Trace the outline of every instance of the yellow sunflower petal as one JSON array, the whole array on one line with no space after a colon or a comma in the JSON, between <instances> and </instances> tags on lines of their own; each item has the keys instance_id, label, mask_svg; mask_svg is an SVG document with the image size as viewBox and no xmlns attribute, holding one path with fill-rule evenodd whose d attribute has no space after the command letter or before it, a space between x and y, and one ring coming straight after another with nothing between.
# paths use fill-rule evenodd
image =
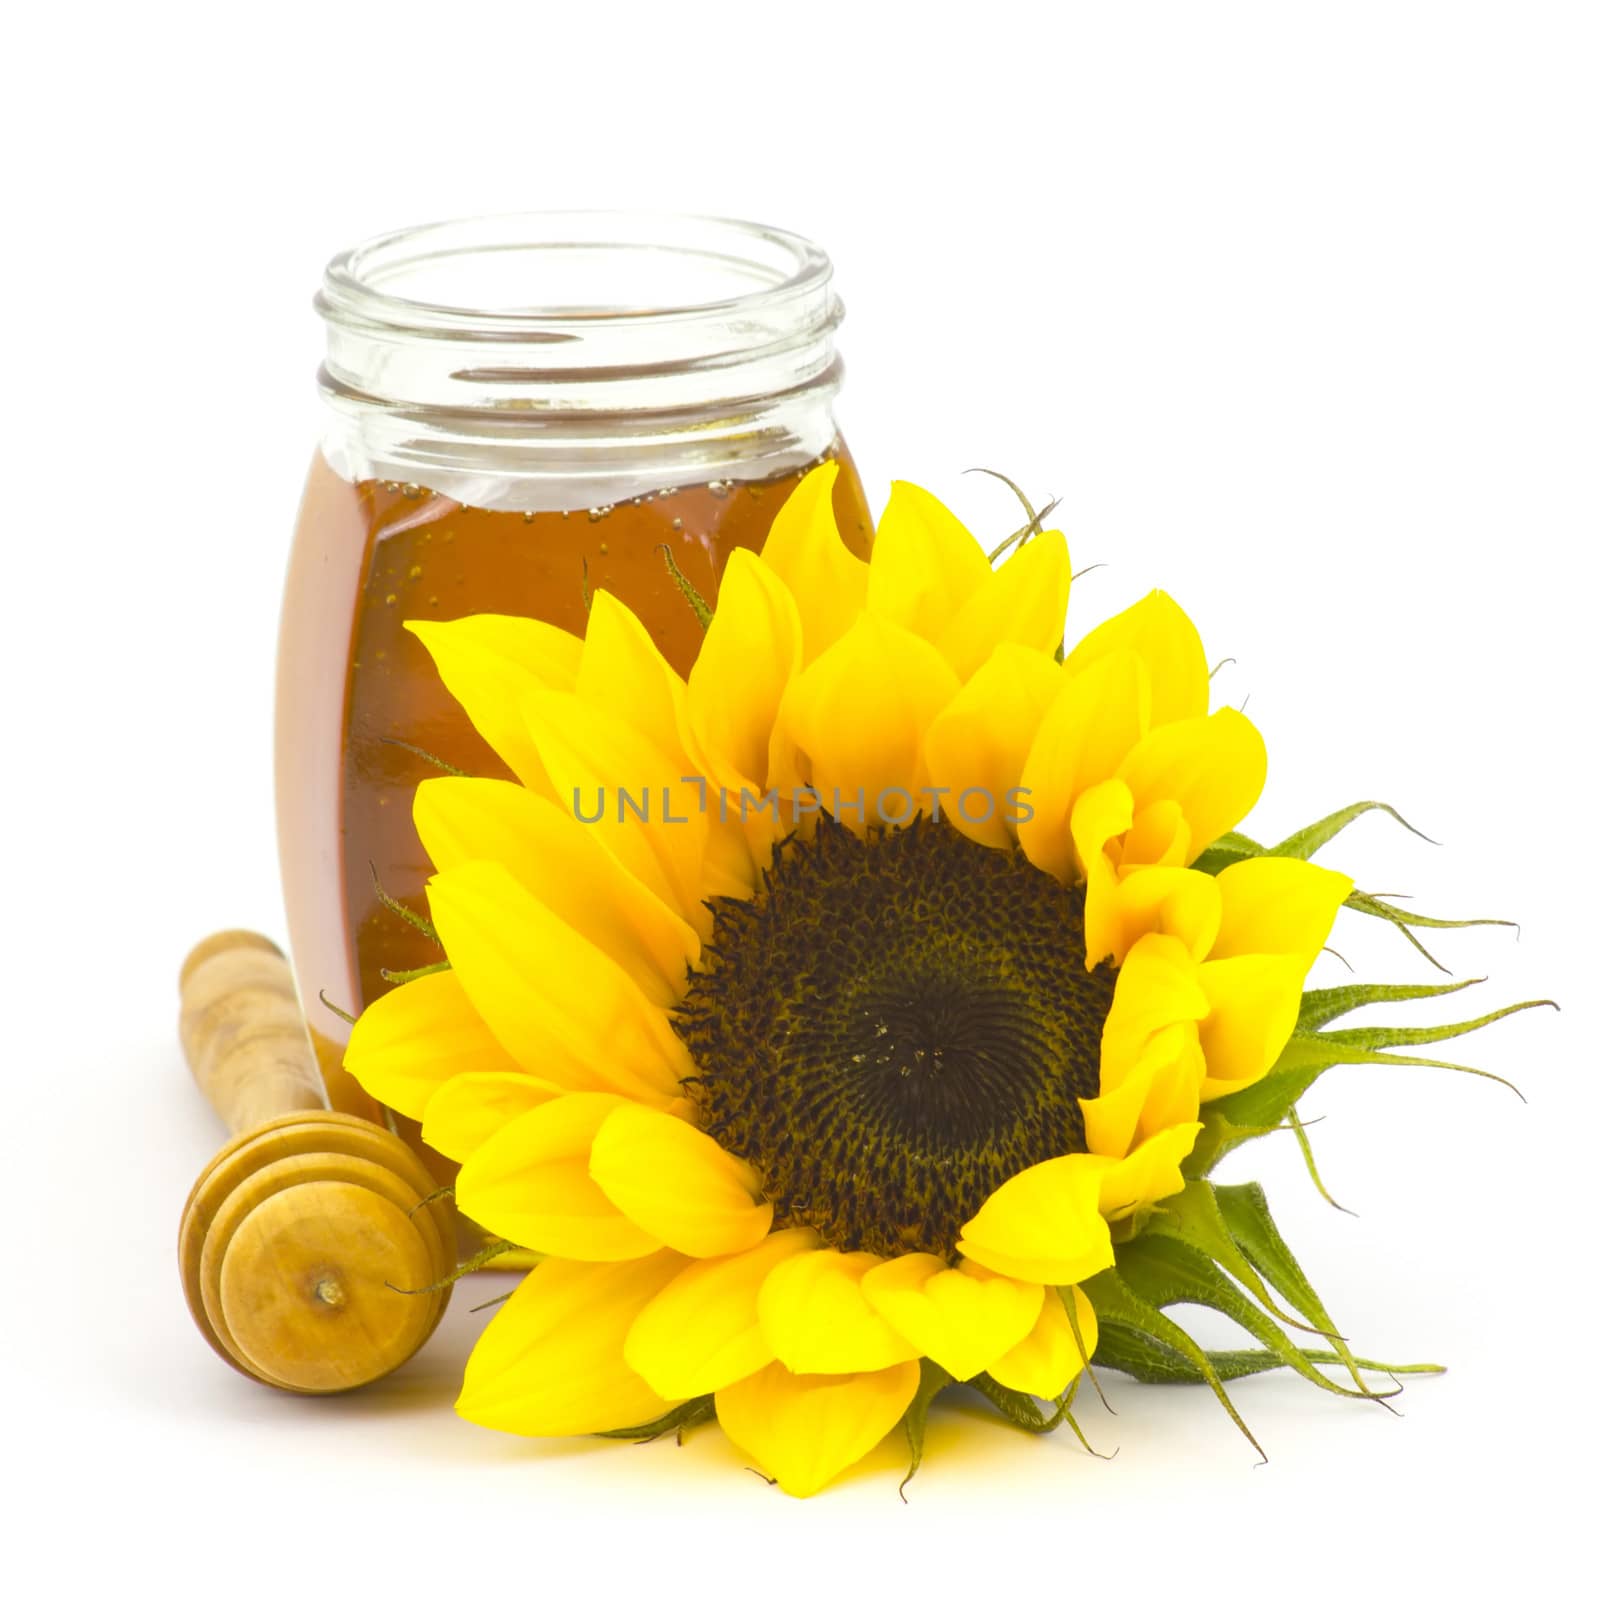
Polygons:
<instances>
[{"instance_id":1,"label":"yellow sunflower petal","mask_svg":"<svg viewBox=\"0 0 1600 1600\"><path fill-rule=\"evenodd\" d=\"M996 579L982 547L962 523L933 495L913 483L895 481L878 529L868 573L867 608L878 616L936 643L973 597Z\"/></svg>"},{"instance_id":2,"label":"yellow sunflower petal","mask_svg":"<svg viewBox=\"0 0 1600 1600\"><path fill-rule=\"evenodd\" d=\"M924 757L929 783L943 790L940 811L958 830L982 845L1008 849L1015 837L1013 792L1021 785L1023 767L1043 717L1064 683L1060 668L1047 654L1012 643L1002 643L930 722L924 741Z\"/></svg>"},{"instance_id":3,"label":"yellow sunflower petal","mask_svg":"<svg viewBox=\"0 0 1600 1600\"><path fill-rule=\"evenodd\" d=\"M1084 1136L1088 1151L1093 1154L1120 1157L1133 1144L1148 1091L1148 1075L1138 1072L1129 1072L1120 1084L1092 1098L1081 1098L1079 1102L1084 1121ZM1167 1052L1164 1064L1174 1059L1174 1054ZM1193 1047L1198 1051L1197 1039Z\"/></svg>"},{"instance_id":4,"label":"yellow sunflower petal","mask_svg":"<svg viewBox=\"0 0 1600 1600\"><path fill-rule=\"evenodd\" d=\"M1300 955L1308 968L1327 940L1336 913L1354 886L1350 877L1292 858L1261 857L1239 862L1223 870L1216 879L1221 901L1221 928L1210 953L1217 959L1246 954Z\"/></svg>"},{"instance_id":5,"label":"yellow sunflower petal","mask_svg":"<svg viewBox=\"0 0 1600 1600\"><path fill-rule=\"evenodd\" d=\"M734 550L721 580L714 614L689 677L685 712L692 743L707 772L730 791L746 784L759 795L767 783L769 743L783 695L801 665L802 643L800 617L793 598L770 565L744 550Z\"/></svg>"},{"instance_id":6,"label":"yellow sunflower petal","mask_svg":"<svg viewBox=\"0 0 1600 1600\"><path fill-rule=\"evenodd\" d=\"M1175 1124L1191 1122L1198 1116L1199 1096L1205 1077L1205 1063L1195 1028L1188 1024L1165 1028L1149 1040L1138 1061L1117 1085L1104 1088L1100 1096L1080 1100L1086 1140L1090 1153L1122 1158L1137 1141Z\"/></svg>"},{"instance_id":7,"label":"yellow sunflower petal","mask_svg":"<svg viewBox=\"0 0 1600 1600\"><path fill-rule=\"evenodd\" d=\"M594 1141L587 1169L597 1185L620 1211L665 1245L693 1257L720 1256L751 1248L769 1233L774 1209L761 1198L760 1181L750 1165L722 1148L713 1138L674 1116L637 1105L622 1104L605 1121Z\"/></svg>"},{"instance_id":8,"label":"yellow sunflower petal","mask_svg":"<svg viewBox=\"0 0 1600 1600\"><path fill-rule=\"evenodd\" d=\"M1171 1126L1144 1140L1123 1159L1104 1161L1098 1157L1083 1158L1098 1165L1099 1206L1106 1219L1117 1220L1180 1192L1186 1183L1180 1164L1190 1153L1202 1125L1197 1121Z\"/></svg>"},{"instance_id":9,"label":"yellow sunflower petal","mask_svg":"<svg viewBox=\"0 0 1600 1600\"><path fill-rule=\"evenodd\" d=\"M868 1303L860 1283L882 1258L863 1251L847 1253L825 1249L792 1257L776 1266L763 1284L757 1301L761 1327L776 1358L793 1373L828 1374L874 1371L914 1357L917 1351Z\"/></svg>"},{"instance_id":10,"label":"yellow sunflower petal","mask_svg":"<svg viewBox=\"0 0 1600 1600\"><path fill-rule=\"evenodd\" d=\"M957 1381L965 1383L1022 1340L1036 1321L1044 1292L1038 1283L1023 1283L992 1273L970 1260L953 1269L939 1256L920 1253L889 1260L871 1269L860 1281L865 1300L920 1354L937 1362Z\"/></svg>"},{"instance_id":11,"label":"yellow sunflower petal","mask_svg":"<svg viewBox=\"0 0 1600 1600\"><path fill-rule=\"evenodd\" d=\"M628 1332L623 1356L654 1390L677 1400L695 1397L728 1387L764 1367L774 1359L756 1314L760 1288L775 1265L792 1255L819 1247L818 1237L811 1228L789 1228L773 1233L751 1249L719 1259L698 1261L689 1266L644 1308Z\"/></svg>"},{"instance_id":12,"label":"yellow sunflower petal","mask_svg":"<svg viewBox=\"0 0 1600 1600\"><path fill-rule=\"evenodd\" d=\"M1081 1289L1074 1285L1067 1289L1046 1292L1035 1324L1027 1337L987 1368L990 1376L1009 1389L1054 1400L1084 1369L1084 1355L1093 1356L1097 1343L1098 1325L1093 1306ZM1078 1329L1076 1338L1061 1296L1071 1293Z\"/></svg>"},{"instance_id":13,"label":"yellow sunflower petal","mask_svg":"<svg viewBox=\"0 0 1600 1600\"><path fill-rule=\"evenodd\" d=\"M790 685L780 719L825 807L858 832L880 821L880 805L892 819L913 808L924 798L917 792L925 781L920 754L928 727L961 686L933 645L889 621L867 613Z\"/></svg>"},{"instance_id":14,"label":"yellow sunflower petal","mask_svg":"<svg viewBox=\"0 0 1600 1600\"><path fill-rule=\"evenodd\" d=\"M524 696L522 707L530 733L546 769L556 803L569 810L633 874L702 935L709 931L702 874L708 824L684 757L668 753L620 715L575 694L535 690Z\"/></svg>"},{"instance_id":15,"label":"yellow sunflower petal","mask_svg":"<svg viewBox=\"0 0 1600 1600\"><path fill-rule=\"evenodd\" d=\"M1110 1011L1102 1033L1100 1085L1102 1092L1120 1085L1143 1058L1147 1044L1159 1032L1174 1025L1195 1023L1206 1016L1211 1004L1198 976L1199 966L1182 941L1168 935L1148 934L1133 944L1120 969Z\"/></svg>"},{"instance_id":16,"label":"yellow sunflower petal","mask_svg":"<svg viewBox=\"0 0 1600 1600\"><path fill-rule=\"evenodd\" d=\"M677 1099L679 1080L691 1070L686 1050L672 1032L665 1013L648 1000L631 977L527 891L504 866L494 862L468 862L437 875L429 884L429 903L435 923L463 989L498 1040L520 1065L539 1076L575 1089L611 1089L658 1104Z\"/></svg>"},{"instance_id":17,"label":"yellow sunflower petal","mask_svg":"<svg viewBox=\"0 0 1600 1600\"><path fill-rule=\"evenodd\" d=\"M802 629L795 601L774 571L748 551L735 550L720 583L715 612L690 675L685 710L686 740L693 767L700 773L708 816L704 875L707 894L747 898L770 861L773 846L784 830L778 815L763 803L773 781L773 748L781 699L802 664Z\"/></svg>"},{"instance_id":18,"label":"yellow sunflower petal","mask_svg":"<svg viewBox=\"0 0 1600 1600\"><path fill-rule=\"evenodd\" d=\"M1158 589L1094 629L1066 656L1065 669L1072 676L1117 650L1130 650L1146 664L1151 687L1150 726L1205 716L1209 702L1209 671L1203 647L1193 623L1169 595Z\"/></svg>"},{"instance_id":19,"label":"yellow sunflower petal","mask_svg":"<svg viewBox=\"0 0 1600 1600\"><path fill-rule=\"evenodd\" d=\"M450 1159L463 1163L507 1123L562 1093L558 1088L526 1073L508 1072L470 1072L448 1079L431 1098L422 1121L423 1140Z\"/></svg>"},{"instance_id":20,"label":"yellow sunflower petal","mask_svg":"<svg viewBox=\"0 0 1600 1600\"><path fill-rule=\"evenodd\" d=\"M575 680L582 649L581 640L552 625L531 619L480 613L449 622L412 621L404 624L426 647L446 688L461 705L476 730L523 783L536 790L547 787L545 769L526 730L520 708L522 694L534 687L569 689Z\"/></svg>"},{"instance_id":21,"label":"yellow sunflower petal","mask_svg":"<svg viewBox=\"0 0 1600 1600\"><path fill-rule=\"evenodd\" d=\"M436 869L443 872L472 859L498 861L537 899L630 975L649 999L665 1008L682 997L689 967L700 955L700 940L692 928L617 860L589 829L548 798L506 781L465 777L427 779L417 788L413 813L419 837Z\"/></svg>"},{"instance_id":22,"label":"yellow sunflower petal","mask_svg":"<svg viewBox=\"0 0 1600 1600\"><path fill-rule=\"evenodd\" d=\"M762 868L770 863L771 846L777 834L771 829L764 830L758 825L741 825L736 795L724 801L713 785L706 790L706 835L701 869L702 899L717 897L748 899L754 894Z\"/></svg>"},{"instance_id":23,"label":"yellow sunflower petal","mask_svg":"<svg viewBox=\"0 0 1600 1600\"><path fill-rule=\"evenodd\" d=\"M1266 777L1266 753L1262 738L1252 723L1238 712L1227 707L1209 716L1154 727L1127 756L1118 772L1134 794L1136 811L1162 800L1175 800L1190 828L1188 860L1193 860L1207 845L1241 821L1259 798Z\"/></svg>"},{"instance_id":24,"label":"yellow sunflower petal","mask_svg":"<svg viewBox=\"0 0 1600 1600\"><path fill-rule=\"evenodd\" d=\"M676 761L681 774L688 769L680 738L686 687L632 611L603 588L593 594L574 690L586 705L604 709L639 731L650 742Z\"/></svg>"},{"instance_id":25,"label":"yellow sunflower petal","mask_svg":"<svg viewBox=\"0 0 1600 1600\"><path fill-rule=\"evenodd\" d=\"M666 1413L670 1402L654 1392L622 1358L624 1337L637 1314L685 1265L681 1258L665 1251L632 1262L600 1264L551 1259L532 1270L480 1335L469 1357L456 1410L467 1420L507 1432L538 1436L574 1435L640 1425Z\"/></svg>"},{"instance_id":26,"label":"yellow sunflower petal","mask_svg":"<svg viewBox=\"0 0 1600 1600\"><path fill-rule=\"evenodd\" d=\"M1290 1037L1297 1017L1306 967L1302 958L1295 955L1249 955L1209 961L1198 969L1198 980L1208 999L1209 1015L1199 1024L1199 1036L1207 1066L1207 1078L1201 1097L1207 1100L1257 1082L1270 1069Z\"/></svg>"},{"instance_id":27,"label":"yellow sunflower petal","mask_svg":"<svg viewBox=\"0 0 1600 1600\"><path fill-rule=\"evenodd\" d=\"M1086 870L1084 908L1085 968L1091 970L1108 959L1119 958L1130 945L1124 936L1117 898L1118 880L1116 871L1104 854L1089 860Z\"/></svg>"},{"instance_id":28,"label":"yellow sunflower petal","mask_svg":"<svg viewBox=\"0 0 1600 1600\"><path fill-rule=\"evenodd\" d=\"M1065 683L1041 723L1021 776L1033 815L1017 825L1018 842L1035 865L1066 882L1077 875L1070 825L1076 801L1083 792L1113 776L1144 735L1149 719L1149 687L1147 669L1131 651L1122 650L1105 656Z\"/></svg>"},{"instance_id":29,"label":"yellow sunflower petal","mask_svg":"<svg viewBox=\"0 0 1600 1600\"><path fill-rule=\"evenodd\" d=\"M1125 940L1131 941L1150 931L1176 937L1197 960L1211 952L1222 915L1216 880L1211 875L1182 867L1150 867L1127 873L1118 885Z\"/></svg>"},{"instance_id":30,"label":"yellow sunflower petal","mask_svg":"<svg viewBox=\"0 0 1600 1600\"><path fill-rule=\"evenodd\" d=\"M1113 1263L1110 1235L1099 1209L1100 1183L1097 1158L1073 1154L1034 1165L999 1186L963 1230L957 1246L963 1255L998 1273L1030 1282L1059 1285L1079 1282Z\"/></svg>"},{"instance_id":31,"label":"yellow sunflower petal","mask_svg":"<svg viewBox=\"0 0 1600 1600\"><path fill-rule=\"evenodd\" d=\"M813 660L845 633L866 604L868 567L843 545L834 517L832 496L839 469L837 462L826 462L811 470L792 493L776 517L761 552L761 560L777 575L794 599L801 620L804 660Z\"/></svg>"},{"instance_id":32,"label":"yellow sunflower petal","mask_svg":"<svg viewBox=\"0 0 1600 1600\"><path fill-rule=\"evenodd\" d=\"M1151 933L1174 936L1196 960L1204 959L1212 949L1223 912L1217 880L1209 874L1182 867L1145 867L1118 874L1109 871L1089 874L1085 915L1088 961L1093 965L1109 957L1120 962L1140 939Z\"/></svg>"},{"instance_id":33,"label":"yellow sunflower petal","mask_svg":"<svg viewBox=\"0 0 1600 1600\"><path fill-rule=\"evenodd\" d=\"M1169 799L1156 801L1140 810L1121 842L1121 869L1127 870L1135 866L1166 867L1183 866L1190 858L1191 829L1178 802Z\"/></svg>"},{"instance_id":34,"label":"yellow sunflower petal","mask_svg":"<svg viewBox=\"0 0 1600 1600\"><path fill-rule=\"evenodd\" d=\"M461 1211L489 1232L545 1254L587 1261L627 1260L657 1253L662 1243L622 1213L589 1174L590 1152L599 1128L623 1101L609 1094L566 1094L528 1111L503 1126L469 1156L456 1179L456 1202Z\"/></svg>"},{"instance_id":35,"label":"yellow sunflower petal","mask_svg":"<svg viewBox=\"0 0 1600 1600\"><path fill-rule=\"evenodd\" d=\"M1070 834L1078 871L1083 876L1085 887L1084 911L1085 967L1091 970L1111 957L1120 960L1131 942L1124 937L1118 898L1118 874L1105 848L1131 825L1133 818L1132 796L1126 785L1113 777L1082 792L1072 807Z\"/></svg>"},{"instance_id":36,"label":"yellow sunflower petal","mask_svg":"<svg viewBox=\"0 0 1600 1600\"><path fill-rule=\"evenodd\" d=\"M456 1075L471 1072L518 1071L520 1065L503 1047L473 1005L454 971L423 976L393 989L368 1005L357 1020L344 1059L344 1066L370 1094L403 1115L421 1121L436 1089Z\"/></svg>"},{"instance_id":37,"label":"yellow sunflower petal","mask_svg":"<svg viewBox=\"0 0 1600 1600\"><path fill-rule=\"evenodd\" d=\"M1134 800L1129 787L1118 778L1109 778L1082 791L1073 805L1070 821L1070 829L1080 870L1085 870L1103 854L1108 843L1124 834L1134 823Z\"/></svg>"},{"instance_id":38,"label":"yellow sunflower petal","mask_svg":"<svg viewBox=\"0 0 1600 1600\"><path fill-rule=\"evenodd\" d=\"M800 1497L812 1495L869 1452L898 1424L915 1394L920 1380L920 1362L910 1360L880 1370L836 1376L797 1376L777 1362L716 1394L717 1416L726 1435L788 1493Z\"/></svg>"},{"instance_id":39,"label":"yellow sunflower petal","mask_svg":"<svg viewBox=\"0 0 1600 1600\"><path fill-rule=\"evenodd\" d=\"M1004 563L974 591L936 638L941 650L960 678L968 679L1002 642L1011 642L1042 653L1054 665L1053 656L1062 641L1070 583L1070 559L1065 537L1052 529L1035 538Z\"/></svg>"}]
</instances>

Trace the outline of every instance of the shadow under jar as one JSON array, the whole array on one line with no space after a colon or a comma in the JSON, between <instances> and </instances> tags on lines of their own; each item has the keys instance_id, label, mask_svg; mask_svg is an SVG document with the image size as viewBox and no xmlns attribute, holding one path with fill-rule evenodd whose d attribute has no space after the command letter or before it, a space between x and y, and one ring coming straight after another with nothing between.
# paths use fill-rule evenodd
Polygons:
<instances>
[{"instance_id":1,"label":"shadow under jar","mask_svg":"<svg viewBox=\"0 0 1600 1600\"><path fill-rule=\"evenodd\" d=\"M328 328L320 385L331 415L306 488L289 567L278 658L276 774L280 856L293 962L333 1107L378 1119L381 1111L340 1065L348 1030L320 996L353 1015L390 987L383 975L436 962L439 949L384 903L384 896L423 912L429 865L410 820L414 788L443 762L477 776L511 776L443 688L408 622L490 612L535 617L582 634L586 592L605 588L633 610L680 674L691 665L703 632L661 552L711 601L734 548L758 549L799 477L823 459L840 461L833 505L847 544L864 557L872 539L869 511L831 412L842 374L832 339L842 313L826 255L803 239L765 227L716 219L625 213L543 213L438 224L383 236L333 259L316 304ZM422 1150L442 1178L449 1165Z\"/></svg>"}]
</instances>

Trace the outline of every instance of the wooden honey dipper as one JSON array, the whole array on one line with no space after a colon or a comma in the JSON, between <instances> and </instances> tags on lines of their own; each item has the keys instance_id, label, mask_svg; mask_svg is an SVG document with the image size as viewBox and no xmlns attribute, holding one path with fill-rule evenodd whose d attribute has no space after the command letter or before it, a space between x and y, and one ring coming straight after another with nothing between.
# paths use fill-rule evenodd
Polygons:
<instances>
[{"instance_id":1,"label":"wooden honey dipper","mask_svg":"<svg viewBox=\"0 0 1600 1600\"><path fill-rule=\"evenodd\" d=\"M332 1393L361 1386L396 1369L428 1339L445 1309L449 1288L406 1293L445 1282L457 1265L452 1217L423 1202L436 1186L417 1156L395 1134L357 1117L329 1111L287 962L278 947L258 934L229 930L202 940L180 969L180 1039L194 1079L233 1136L201 1174L186 1201L179 1236L180 1269L189 1310L220 1357L253 1378L298 1393Z\"/></svg>"}]
</instances>

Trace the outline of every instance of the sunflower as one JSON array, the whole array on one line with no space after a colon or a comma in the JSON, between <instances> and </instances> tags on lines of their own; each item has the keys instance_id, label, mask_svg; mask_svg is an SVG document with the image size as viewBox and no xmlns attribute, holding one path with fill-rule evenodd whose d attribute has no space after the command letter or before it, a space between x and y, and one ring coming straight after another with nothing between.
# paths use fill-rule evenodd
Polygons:
<instances>
[{"instance_id":1,"label":"sunflower","mask_svg":"<svg viewBox=\"0 0 1600 1600\"><path fill-rule=\"evenodd\" d=\"M1070 575L1065 539L1032 521L1020 548L997 568L949 510L920 488L896 484L868 564L844 548L831 516L832 465L802 481L760 552L731 556L687 681L675 674L629 609L598 591L582 639L540 622L495 615L413 626L449 690L516 780L443 775L419 785L414 818L433 867L427 909L447 961L378 999L357 1022L347 1066L460 1168L456 1204L488 1232L542 1257L477 1340L457 1407L470 1420L523 1435L651 1434L713 1415L732 1442L791 1494L815 1493L905 1421L917 1457L929 1396L944 1383L973 1383L1026 1426L1054 1424L1105 1334L1108 1365L1177 1364L1217 1388L1217 1366L1160 1313L1177 1250L1225 1267L1278 1310L1244 1239L1255 1199L1200 1181L1224 1148L1259 1129L1235 1109L1293 1053L1307 975L1353 885L1292 848L1268 853L1235 831L1262 791L1267 762L1260 733L1238 710L1211 709L1206 655L1190 619L1159 590L1062 650ZM1278 1357L1323 1382L1315 1362L1340 1358L1368 1394L1349 1353L1295 1354L1253 1327ZM1314 1327L1320 1320L1268 1264L1266 1272ZM1327 1063L1298 1061L1300 1088Z\"/></svg>"}]
</instances>

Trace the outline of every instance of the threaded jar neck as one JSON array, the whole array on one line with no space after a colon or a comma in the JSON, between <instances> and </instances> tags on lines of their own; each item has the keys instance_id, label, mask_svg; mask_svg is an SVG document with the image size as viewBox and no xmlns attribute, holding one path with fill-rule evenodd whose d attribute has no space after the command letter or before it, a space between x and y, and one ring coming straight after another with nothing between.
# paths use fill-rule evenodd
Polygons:
<instances>
[{"instance_id":1,"label":"threaded jar neck","mask_svg":"<svg viewBox=\"0 0 1600 1600\"><path fill-rule=\"evenodd\" d=\"M799 236L747 222L668 214L599 211L530 213L433 224L384 235L342 253L330 261L316 305L327 327L327 349L318 382L341 423L342 451L358 470L377 466L426 481L463 470L539 478L567 472L680 476L702 465L786 452L781 436L794 432L801 454L832 430L828 408L842 376L832 337L843 315L826 254Z\"/></svg>"}]
</instances>

